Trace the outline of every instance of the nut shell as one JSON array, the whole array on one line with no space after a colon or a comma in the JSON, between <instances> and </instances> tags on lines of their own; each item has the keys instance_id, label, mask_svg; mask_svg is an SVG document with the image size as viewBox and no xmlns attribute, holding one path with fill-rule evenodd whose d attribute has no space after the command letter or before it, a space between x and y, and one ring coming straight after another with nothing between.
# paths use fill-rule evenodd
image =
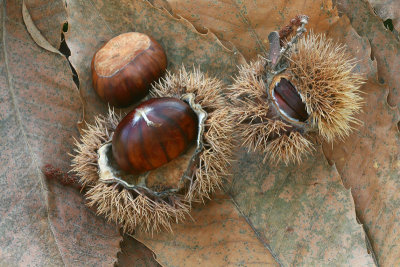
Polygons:
<instances>
[{"instance_id":1,"label":"nut shell","mask_svg":"<svg viewBox=\"0 0 400 267\"><path fill-rule=\"evenodd\" d=\"M112 141L112 147L113 155L120 168L128 173L137 174L158 168L182 154L190 145L195 140L198 128L198 121L197 116L187 103L175 98L153 98L141 104L123 118L116 129Z\"/></svg>"},{"instance_id":2,"label":"nut shell","mask_svg":"<svg viewBox=\"0 0 400 267\"><path fill-rule=\"evenodd\" d=\"M279 112L284 118L290 122L296 121L294 123L301 122L305 122L308 118L308 116L305 103L302 100L300 94L295 87L288 77L284 76L276 76L273 80L270 86L270 90L269 94L272 95L273 103L276 107Z\"/></svg>"},{"instance_id":3,"label":"nut shell","mask_svg":"<svg viewBox=\"0 0 400 267\"><path fill-rule=\"evenodd\" d=\"M138 101L147 95L151 83L161 77L165 72L167 65L167 59L164 51L161 45L152 38L142 33L132 32L125 33L115 37L109 41L97 51L93 57L91 65L92 73L93 87L102 100L116 107L126 107Z\"/></svg>"}]
</instances>

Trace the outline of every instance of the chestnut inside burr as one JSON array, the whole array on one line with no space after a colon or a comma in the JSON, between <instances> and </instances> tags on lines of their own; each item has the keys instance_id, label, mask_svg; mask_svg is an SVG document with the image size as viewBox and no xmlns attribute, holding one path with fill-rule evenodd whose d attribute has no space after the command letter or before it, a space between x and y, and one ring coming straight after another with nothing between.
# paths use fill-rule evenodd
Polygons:
<instances>
[{"instance_id":1,"label":"chestnut inside burr","mask_svg":"<svg viewBox=\"0 0 400 267\"><path fill-rule=\"evenodd\" d=\"M291 82L285 78L281 78L278 83L277 81L272 93L274 100L279 108L281 113L290 118L297 121L304 122L308 119L308 115L306 107L301 98L299 93Z\"/></svg>"},{"instance_id":2,"label":"chestnut inside burr","mask_svg":"<svg viewBox=\"0 0 400 267\"><path fill-rule=\"evenodd\" d=\"M149 192L152 190L158 191L157 196L163 195L179 191L188 181L192 181L194 175L195 167L204 148L203 142L204 126L207 114L200 106L194 102L195 95L190 93L182 96L180 100L188 105L195 114L197 124L196 131L196 142L190 142L189 146L179 156L157 168L140 173L132 173L123 170L114 155L113 151L115 148L114 144L111 140L98 149L99 181L106 183L115 183L131 190L141 188ZM151 109L142 106L144 112L145 112L150 124L154 123L158 124L161 122L156 120L156 116L151 115ZM165 100L170 98L165 97L163 98L154 98L151 100ZM136 117L136 123L144 119L140 117ZM162 125L148 127L163 128ZM157 138L151 138L158 142L161 137ZM162 132L168 136L166 129ZM113 135L113 139L116 135L116 129ZM134 122L135 118L129 122Z\"/></svg>"},{"instance_id":3,"label":"chestnut inside burr","mask_svg":"<svg viewBox=\"0 0 400 267\"><path fill-rule=\"evenodd\" d=\"M178 157L196 140L198 120L197 116L193 109L185 102L179 99L166 97L162 98L154 98L144 102L133 110L123 118L115 130L112 141L113 151L114 156L120 168L130 173L135 174L143 173L158 168L174 159Z\"/></svg>"}]
</instances>

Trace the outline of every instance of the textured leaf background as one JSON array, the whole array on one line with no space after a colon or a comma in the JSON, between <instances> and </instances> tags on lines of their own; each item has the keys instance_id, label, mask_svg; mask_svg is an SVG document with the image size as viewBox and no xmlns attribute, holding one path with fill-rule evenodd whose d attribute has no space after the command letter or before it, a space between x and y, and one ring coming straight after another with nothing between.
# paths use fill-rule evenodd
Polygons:
<instances>
[{"instance_id":1,"label":"textured leaf background","mask_svg":"<svg viewBox=\"0 0 400 267\"><path fill-rule=\"evenodd\" d=\"M400 68L400 45L399 41L391 31L385 29L381 20L374 12L371 6L365 1L349 0L351 1L339 1L338 6L339 10L346 14L349 18L354 28L360 36L367 38L370 44L372 57L376 59L378 66L378 74L379 82L388 86L389 88L388 102L392 107L397 105L400 110L400 83L399 85L400 75L398 71ZM392 1L398 3L396 8L393 8L393 10L399 9L399 1Z\"/></svg>"},{"instance_id":2,"label":"textured leaf background","mask_svg":"<svg viewBox=\"0 0 400 267\"><path fill-rule=\"evenodd\" d=\"M195 221L173 226L173 233L165 233L152 237L142 233L138 233L135 237L156 252L158 262L163 266L239 266L243 265L248 266L279 266L269 251L267 246L258 240L256 234L240 213L239 213L231 199L225 195L216 195L214 200L210 201L206 206L198 206L191 215Z\"/></svg>"},{"instance_id":3,"label":"textured leaf background","mask_svg":"<svg viewBox=\"0 0 400 267\"><path fill-rule=\"evenodd\" d=\"M400 227L399 193L400 187L399 181L400 177L400 145L398 123L400 119L397 107L390 107L386 100L389 99L387 85L378 81L377 61L363 60L359 64L362 71L368 74L368 82L363 86L365 106L364 111L358 118L365 124L343 142L325 146L326 156L335 162L346 188L351 188L356 205L356 211L359 218L364 225L378 260L382 266L396 266L400 264L400 238L398 234ZM335 37L341 36L342 29L346 29L347 35L343 40L357 57L366 59L371 52L370 49L361 49L368 46L367 38L361 39L347 23L345 19L338 28L329 33Z\"/></svg>"},{"instance_id":4,"label":"textured leaf background","mask_svg":"<svg viewBox=\"0 0 400 267\"><path fill-rule=\"evenodd\" d=\"M197 1L181 0L89 0L26 0L24 17L22 0L3 0L1 4L0 99L1 162L0 181L3 188L0 194L0 265L63 266L156 266L266 266L270 265L295 266L400 266L400 146L399 41L395 30L399 30L398 1L353 0L349 1L315 1L201 0ZM169 62L168 68L173 71L183 64L187 66L200 65L201 69L224 80L227 85L236 73L238 64L251 60L268 49L267 35L288 23L290 19L301 12L311 17L309 27L349 46L349 52L359 59L357 70L365 74L368 82L362 87L365 99L364 110L358 117L363 123L349 138L333 144L322 144L302 165L276 166L261 163L260 155L237 152L237 162L233 167L234 175L212 201L194 207L192 219L174 227L174 234L165 233L149 236L143 233L121 236L118 225L110 224L85 207L85 202L78 190L66 187L45 178L41 170L45 164L51 164L65 174L69 169L69 155L73 148L73 138L79 137L80 121L85 109L85 120L90 122L95 114L104 113L107 106L98 99L91 86L90 62L94 52L110 38L126 31L140 31L151 35L165 47ZM387 30L382 22L388 19L393 19L394 32ZM70 56L64 57L58 50L70 52Z\"/></svg>"},{"instance_id":5,"label":"textured leaf background","mask_svg":"<svg viewBox=\"0 0 400 267\"><path fill-rule=\"evenodd\" d=\"M89 210L83 207L83 199L79 191L68 189L64 190L60 185L47 184L41 171L44 164L52 164L65 171L69 170L69 157L67 153L72 151L73 138L78 136L76 125L81 116L81 105L78 91L72 79L71 70L65 57L45 50L36 45L27 31L22 18L22 1L1 1L2 36L1 53L1 162L3 167L1 171L1 183L4 188L1 192L1 244L0 261L2 265L28 265L45 266L74 265L84 257L86 263L94 265L101 261L103 265L112 264L119 249L120 236L116 227L108 224ZM48 31L57 31L57 37L61 35L61 24L59 22L48 25L59 29L52 28ZM51 15L61 9L56 5L56 10L50 6L47 12ZM67 15L64 9L64 20Z\"/></svg>"},{"instance_id":6,"label":"textured leaf background","mask_svg":"<svg viewBox=\"0 0 400 267\"><path fill-rule=\"evenodd\" d=\"M400 9L399 2L395 0L383 0L385 1L377 0L369 0L368 2L370 3L374 10L377 15L386 22L387 20L391 20L391 22L394 28L397 32L397 35L400 28Z\"/></svg>"},{"instance_id":7,"label":"textured leaf background","mask_svg":"<svg viewBox=\"0 0 400 267\"><path fill-rule=\"evenodd\" d=\"M173 12L187 19L199 28L205 27L216 34L222 40L233 43L248 60L253 59L259 53L266 52L268 44L268 34L272 31L279 30L298 14L307 14L310 18L309 24L313 26L314 31L318 32L326 30L337 18L336 11L332 9L332 1L314 1L310 0L302 1L291 1L287 2L278 0L269 1L237 0L228 1L212 0L195 1L185 0L167 0Z\"/></svg>"}]
</instances>

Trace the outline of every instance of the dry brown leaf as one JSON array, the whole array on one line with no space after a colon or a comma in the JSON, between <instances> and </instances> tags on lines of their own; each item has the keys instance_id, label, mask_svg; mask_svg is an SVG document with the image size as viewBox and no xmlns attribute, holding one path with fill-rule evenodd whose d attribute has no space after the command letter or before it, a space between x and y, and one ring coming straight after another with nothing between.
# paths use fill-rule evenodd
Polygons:
<instances>
[{"instance_id":1,"label":"dry brown leaf","mask_svg":"<svg viewBox=\"0 0 400 267\"><path fill-rule=\"evenodd\" d=\"M58 191L48 187L41 171L43 164L52 164L64 171L68 171L70 157L66 154L72 150L73 137L77 137L78 133L75 125L80 116L81 106L78 92L71 78L72 74L67 61L63 56L49 52L35 44L25 27L22 15L22 1L1 1L0 14L2 23L0 63L1 103L1 159L2 167L0 181L4 187L1 194L1 216L0 265L10 266L25 265L47 266L76 265L76 258L84 252L87 262L102 260L112 263L118 250L118 242L121 238L115 228L91 228L92 239L86 233L76 229L87 226L87 219L91 224L101 224L103 220L84 210L70 212L69 207L83 204L78 192L68 194L64 191ZM116 240L117 248L107 247L114 255L110 258L99 244L111 243ZM52 201L53 193L57 193L57 201ZM93 242L94 238L98 243Z\"/></svg>"},{"instance_id":2,"label":"dry brown leaf","mask_svg":"<svg viewBox=\"0 0 400 267\"><path fill-rule=\"evenodd\" d=\"M152 237L142 233L137 233L134 237L156 252L157 261L164 267L173 266L278 266L274 259L268 250L256 235L243 216L241 216L230 199L224 193L216 196L204 206L202 205L195 208L191 214L194 220L193 222L189 221L183 224L173 225L173 233L162 233L156 236Z\"/></svg>"},{"instance_id":3,"label":"dry brown leaf","mask_svg":"<svg viewBox=\"0 0 400 267\"><path fill-rule=\"evenodd\" d=\"M374 14L374 12L368 2L355 0L345 0L337 2L338 9L349 17L352 25L359 35L368 39L370 43L372 51L371 56L377 60L379 82L384 83L389 87L388 103L392 106L396 106L397 105L400 110L400 71L400 43L396 38L394 34L385 28L380 18Z\"/></svg>"},{"instance_id":4,"label":"dry brown leaf","mask_svg":"<svg viewBox=\"0 0 400 267\"><path fill-rule=\"evenodd\" d=\"M326 264L336 266L375 266L371 257L367 252L364 233L361 225L357 223L350 191L345 189L335 167L329 166L319 148L314 155L306 160L300 165L275 165L271 163L262 164L263 156L259 155L242 153L236 166L233 179L232 194L239 207L250 220L257 231L270 246L272 250L277 256L279 262L284 266L321 266Z\"/></svg>"},{"instance_id":5,"label":"dry brown leaf","mask_svg":"<svg viewBox=\"0 0 400 267\"><path fill-rule=\"evenodd\" d=\"M400 30L400 1L398 0L368 0L368 1L374 9L377 15L383 20L392 19L393 25L395 29Z\"/></svg>"},{"instance_id":6,"label":"dry brown leaf","mask_svg":"<svg viewBox=\"0 0 400 267\"><path fill-rule=\"evenodd\" d=\"M369 43L366 38L362 38L352 29L348 19L344 16L338 24L331 28L330 36L340 39L347 44L352 53L360 59L358 66L361 71L367 74L368 82L362 87L365 101L364 112L357 117L364 124L348 138L343 142L338 142L333 145L325 144L324 151L329 159L335 162L346 188L351 188L356 206L357 215L365 227L380 266L398 266L400 262L400 236L396 233L400 231L400 145L399 132L396 125L400 118L397 109L390 108L386 101L388 89L377 81L377 75L376 62L369 59L370 52Z\"/></svg>"},{"instance_id":7,"label":"dry brown leaf","mask_svg":"<svg viewBox=\"0 0 400 267\"><path fill-rule=\"evenodd\" d=\"M231 51L222 46L214 34L201 34L187 21L183 19L176 19L166 11L154 7L146 1L115 1L107 0L92 2L87 1L67 0L70 30L67 36L67 43L71 51L70 61L76 69L79 76L82 93L87 103L88 117L99 112L105 112L106 105L99 100L92 87L90 64L95 51L111 38L124 32L135 31L144 32L152 36L165 48L168 60L168 70L175 70L183 64L189 66L195 65L212 75L218 75L226 81L230 81L230 76L236 72L236 66L243 58L236 50Z\"/></svg>"},{"instance_id":8,"label":"dry brown leaf","mask_svg":"<svg viewBox=\"0 0 400 267\"><path fill-rule=\"evenodd\" d=\"M117 254L120 250L120 244L122 238L118 230L118 226L111 224L104 219L96 215L95 212L89 209L85 205L86 201L80 192L74 188L61 185L58 181L51 180L49 183L49 209L51 224L55 236L57 241L57 247L62 255L65 266L112 266L117 260Z\"/></svg>"},{"instance_id":9,"label":"dry brown leaf","mask_svg":"<svg viewBox=\"0 0 400 267\"><path fill-rule=\"evenodd\" d=\"M25 25L32 38L36 43L37 44L43 48L49 51L62 55L61 52L51 45L45 38L38 29L33 21L31 16L26 6L25 1L23 1L22 4L22 15L24 22Z\"/></svg>"},{"instance_id":10,"label":"dry brown leaf","mask_svg":"<svg viewBox=\"0 0 400 267\"><path fill-rule=\"evenodd\" d=\"M50 45L59 50L61 42L61 38L60 38L64 24L67 20L67 16L65 4L65 1L61 0L54 0L50 1L46 0L24 0L25 3L35 25L38 29L43 35L44 39L48 41Z\"/></svg>"},{"instance_id":11,"label":"dry brown leaf","mask_svg":"<svg viewBox=\"0 0 400 267\"><path fill-rule=\"evenodd\" d=\"M220 39L234 44L247 59L253 59L257 54L265 52L268 44L268 34L272 31L278 30L285 25L298 14L304 14L310 17L309 25L316 32L321 32L326 30L333 21L337 20L337 11L332 9L332 1L315 1L311 0L301 1L286 1L276 0L272 1L252 0L234 0L230 1L212 0L191 1L181 0L168 0L174 13L189 20L199 29L207 28L217 35Z\"/></svg>"},{"instance_id":12,"label":"dry brown leaf","mask_svg":"<svg viewBox=\"0 0 400 267\"><path fill-rule=\"evenodd\" d=\"M124 239L121 245L121 252L118 253L118 261L116 265L118 267L128 266L143 267L161 267L161 265L156 261L154 253L141 243L132 237L128 235L124 235Z\"/></svg>"},{"instance_id":13,"label":"dry brown leaf","mask_svg":"<svg viewBox=\"0 0 400 267\"><path fill-rule=\"evenodd\" d=\"M59 123L55 120L55 116L49 116L45 113L59 113L61 109L51 103L54 102L59 104L64 96L56 92L65 92L73 101L75 93L67 75L69 71L64 59L42 49L35 44L26 30L22 18L22 1L1 1L0 14L2 23L0 64L1 74L0 79L1 87L1 129L1 183L3 187L1 191L1 235L0 245L1 265L25 265L29 264L44 265L58 265L63 263L62 256L58 250L55 237L48 220L46 184L40 171L42 162L48 160L50 153L56 156L62 155L61 151L69 137L76 134L74 129L68 129L68 123L65 119ZM71 115L71 119L76 119L73 114L80 107L69 102L62 106L63 111ZM53 144L44 151L43 147L50 139ZM59 76L59 80L51 82L55 74ZM59 135L54 135L56 131L60 131ZM61 70L63 75L58 74Z\"/></svg>"}]
</instances>

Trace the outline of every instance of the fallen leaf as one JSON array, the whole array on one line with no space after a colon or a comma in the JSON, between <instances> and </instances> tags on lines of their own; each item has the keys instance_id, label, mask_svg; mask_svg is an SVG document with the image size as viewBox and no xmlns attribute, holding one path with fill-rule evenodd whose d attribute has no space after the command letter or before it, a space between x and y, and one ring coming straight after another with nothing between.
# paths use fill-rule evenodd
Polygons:
<instances>
[{"instance_id":1,"label":"fallen leaf","mask_svg":"<svg viewBox=\"0 0 400 267\"><path fill-rule=\"evenodd\" d=\"M233 43L247 59L253 59L257 54L265 52L268 45L268 34L273 31L278 30L289 23L292 18L299 14L304 14L310 16L309 28L313 28L315 32L321 32L326 30L333 21L337 20L337 11L332 8L332 1L284 1L276 0L272 1L242 0L223 1L217 0L188 1L182 0L168 0L174 13L187 19L195 25L198 29L209 30L214 33L222 40Z\"/></svg>"},{"instance_id":2,"label":"fallen leaf","mask_svg":"<svg viewBox=\"0 0 400 267\"><path fill-rule=\"evenodd\" d=\"M61 0L54 0L50 1L46 0L24 0L25 3L29 12L29 14L34 22L36 28L42 33L45 40L47 40L50 45L59 50L61 42L62 41L60 37L63 30L64 23L67 21L67 14L65 5L65 1Z\"/></svg>"},{"instance_id":3,"label":"fallen leaf","mask_svg":"<svg viewBox=\"0 0 400 267\"><path fill-rule=\"evenodd\" d=\"M112 266L116 261L117 254L120 250L120 243L122 239L117 226L108 222L103 218L96 215L95 212L87 208L85 204L86 201L80 192L74 188L62 185L56 181L53 180L49 182L49 210L52 227L57 240L57 246L63 256L63 261L66 266Z\"/></svg>"},{"instance_id":4,"label":"fallen leaf","mask_svg":"<svg viewBox=\"0 0 400 267\"><path fill-rule=\"evenodd\" d=\"M241 54L236 51L224 48L213 33L201 34L186 20L175 18L166 11L156 8L146 1L116 1L106 0L93 2L74 0L68 0L69 25L70 29L66 37L67 43L71 51L70 61L78 73L83 96L87 103L88 116L89 120L95 114L104 113L107 108L106 104L102 103L92 88L91 71L90 66L93 55L104 43L113 37L125 32L135 31L147 33L157 40L165 49L168 61L168 69L172 71L176 70L183 64L189 67L193 65L198 66L211 75L219 75L224 81L229 81L232 74L236 72L236 66L242 59Z\"/></svg>"},{"instance_id":5,"label":"fallen leaf","mask_svg":"<svg viewBox=\"0 0 400 267\"><path fill-rule=\"evenodd\" d=\"M64 59L51 53L46 52L35 44L25 29L21 14L22 1L3 1L0 6L1 10L0 14L3 27L1 33L1 99L1 142L2 146L1 161L3 167L1 171L1 182L5 189L1 191L1 231L0 252L2 265L24 265L28 264L45 265L58 265L63 264L62 256L58 250L55 237L48 219L46 186L40 170L41 163L48 158L42 149L48 138L58 145L47 148L47 153L53 153L56 157L61 155L62 142L75 132L65 129L55 138L55 136L47 137L43 135L44 129L52 127L52 131L59 130L61 125L55 122L53 117L46 116L46 111L51 114L54 107L51 103L63 97L57 91L73 92L70 87L67 77L57 74L61 69L68 73L68 68L64 68ZM68 113L80 108L69 102L63 105L63 110ZM55 75L59 75L59 80L51 83L45 81L52 81ZM24 62L27 57L30 61Z\"/></svg>"},{"instance_id":6,"label":"fallen leaf","mask_svg":"<svg viewBox=\"0 0 400 267\"><path fill-rule=\"evenodd\" d=\"M156 261L154 253L141 243L132 237L128 235L124 235L124 239L121 245L121 252L118 253L118 261L116 266L121 267L125 266L146 267L161 267L161 265Z\"/></svg>"},{"instance_id":7,"label":"fallen leaf","mask_svg":"<svg viewBox=\"0 0 400 267\"><path fill-rule=\"evenodd\" d=\"M319 148L315 153L299 165L284 165L262 164L263 155L242 153L235 167L231 193L239 208L252 223L255 229L270 246L273 253L277 255L278 261L284 266L320 266L328 263L337 266L374 266L373 260L367 252L362 226L357 223L350 191L345 189L335 167L328 164Z\"/></svg>"},{"instance_id":8,"label":"fallen leaf","mask_svg":"<svg viewBox=\"0 0 400 267\"><path fill-rule=\"evenodd\" d=\"M139 233L135 234L135 238L157 253L156 254L157 260L161 265L166 267L171 266L278 266L278 265L266 247L257 237L253 230L242 215L241 216L230 199L224 194L217 195L205 205L197 206L192 212L193 221L188 221L184 223L173 226L173 233L164 232L152 237L143 233Z\"/></svg>"},{"instance_id":9,"label":"fallen leaf","mask_svg":"<svg viewBox=\"0 0 400 267\"><path fill-rule=\"evenodd\" d=\"M399 132L396 125L400 118L398 110L389 106L386 101L388 90L387 86L380 84L377 79L377 63L369 58L371 51L367 37L362 38L352 29L348 19L344 17L330 30L330 36L335 37L348 45L349 50L360 59L358 66L360 71L365 73L368 78L367 82L361 89L364 93L364 99L365 103L363 112L357 117L363 124L354 127L358 128L345 141L324 145L324 151L328 158L335 163L345 186L351 189L355 202L357 215L365 227L380 266L398 266L400 262L400 238L397 234L400 230L400 197L398 193L400 189L400 145Z\"/></svg>"},{"instance_id":10,"label":"fallen leaf","mask_svg":"<svg viewBox=\"0 0 400 267\"><path fill-rule=\"evenodd\" d=\"M395 29L400 30L400 4L398 0L368 0L368 1L374 9L377 15L383 20L391 19L394 27Z\"/></svg>"},{"instance_id":11,"label":"fallen leaf","mask_svg":"<svg viewBox=\"0 0 400 267\"><path fill-rule=\"evenodd\" d=\"M1 89L0 130L2 135L1 142L2 151L1 156L2 167L0 180L5 189L1 194L0 208L2 216L0 227L1 234L0 243L0 265L13 266L20 265L51 266L76 265L76 256L84 256L84 261L88 263L101 259L112 264L118 249L118 243L121 238L116 229L93 227L105 221L86 210L68 212L68 207L83 204L78 192L69 192L65 189L48 186L41 171L42 166L49 163L65 171L69 170L70 159L67 153L72 151L73 137L79 136L75 126L80 117L81 107L78 91L71 78L72 74L67 61L64 56L47 51L36 44L25 27L22 15L22 0L2 1L0 5L2 22L0 64L1 73L0 77ZM112 239L117 242L116 250L110 246L103 253L104 244L112 243ZM88 225L87 220L91 220L91 233L85 232L80 228ZM57 212L65 209L67 213ZM115 255L108 257L110 252ZM59 32L56 38L61 38ZM53 198L56 193L57 199ZM94 238L98 243L93 242Z\"/></svg>"},{"instance_id":12,"label":"fallen leaf","mask_svg":"<svg viewBox=\"0 0 400 267\"><path fill-rule=\"evenodd\" d=\"M62 55L60 51L53 47L45 38L38 29L34 23L24 1L22 3L22 15L24 22L25 25L32 38L36 43L37 44L43 48L49 51Z\"/></svg>"},{"instance_id":13,"label":"fallen leaf","mask_svg":"<svg viewBox=\"0 0 400 267\"><path fill-rule=\"evenodd\" d=\"M338 1L337 4L338 9L349 17L351 24L360 36L365 37L369 40L371 47L371 56L377 60L379 82L387 85L389 88L388 102L392 107L397 105L400 110L400 86L399 82L400 78L400 72L398 71L400 68L400 43L396 38L394 34L385 28L380 18L376 15L374 13L368 2L362 1L351 0L349 1Z\"/></svg>"}]
</instances>

